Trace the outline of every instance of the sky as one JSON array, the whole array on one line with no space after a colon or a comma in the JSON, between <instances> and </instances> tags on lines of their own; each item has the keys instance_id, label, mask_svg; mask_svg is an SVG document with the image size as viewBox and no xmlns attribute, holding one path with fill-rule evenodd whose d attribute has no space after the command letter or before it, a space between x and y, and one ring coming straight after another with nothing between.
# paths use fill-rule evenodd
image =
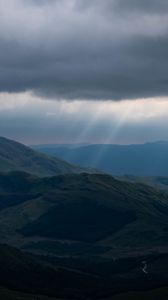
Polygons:
<instances>
[{"instance_id":1,"label":"sky","mask_svg":"<svg viewBox=\"0 0 168 300\"><path fill-rule=\"evenodd\" d=\"M55 143L117 143L121 144L140 143L158 140L168 140L168 0L162 0L28 0L0 0L0 135L17 140L26 144Z\"/></svg>"}]
</instances>

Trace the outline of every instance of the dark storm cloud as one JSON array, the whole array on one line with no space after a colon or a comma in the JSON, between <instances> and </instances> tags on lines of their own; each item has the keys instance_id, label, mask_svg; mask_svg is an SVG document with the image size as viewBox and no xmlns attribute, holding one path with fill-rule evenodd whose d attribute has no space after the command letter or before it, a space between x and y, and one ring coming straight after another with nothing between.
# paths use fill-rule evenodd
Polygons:
<instances>
[{"instance_id":1,"label":"dark storm cloud","mask_svg":"<svg viewBox=\"0 0 168 300\"><path fill-rule=\"evenodd\" d=\"M45 97L72 99L120 99L162 96L168 95L168 2L162 0L158 1L146 0L92 0L88 1L78 0L32 0L28 2L21 0L12 0L8 1L0 0L0 17L1 21L0 34L0 90L9 92L31 90Z\"/></svg>"},{"instance_id":2,"label":"dark storm cloud","mask_svg":"<svg viewBox=\"0 0 168 300\"><path fill-rule=\"evenodd\" d=\"M127 12L132 13L130 12L147 13L151 14L153 13L157 13L155 14L162 13L167 13L168 8L168 4L167 0L119 0L115 2L115 7L118 11Z\"/></svg>"}]
</instances>

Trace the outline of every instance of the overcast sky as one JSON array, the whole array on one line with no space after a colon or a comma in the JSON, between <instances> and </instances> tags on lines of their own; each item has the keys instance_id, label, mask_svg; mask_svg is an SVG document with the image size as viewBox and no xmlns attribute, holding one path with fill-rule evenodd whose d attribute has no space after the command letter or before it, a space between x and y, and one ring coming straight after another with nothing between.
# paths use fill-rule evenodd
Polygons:
<instances>
[{"instance_id":1,"label":"overcast sky","mask_svg":"<svg viewBox=\"0 0 168 300\"><path fill-rule=\"evenodd\" d=\"M168 0L22 0L0 0L0 135L6 136L28 144L37 143L111 142L118 143L139 143L150 141L168 139L168 43Z\"/></svg>"}]
</instances>

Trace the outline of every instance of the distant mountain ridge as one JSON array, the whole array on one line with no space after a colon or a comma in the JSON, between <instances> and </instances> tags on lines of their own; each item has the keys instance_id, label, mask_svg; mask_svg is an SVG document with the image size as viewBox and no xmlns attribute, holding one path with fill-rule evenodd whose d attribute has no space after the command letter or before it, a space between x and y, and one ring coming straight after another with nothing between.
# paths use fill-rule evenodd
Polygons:
<instances>
[{"instance_id":1,"label":"distant mountain ridge","mask_svg":"<svg viewBox=\"0 0 168 300\"><path fill-rule=\"evenodd\" d=\"M84 167L88 166L92 168L96 168L104 172L114 175L120 175L122 176L127 174L139 176L168 176L168 141L160 141L158 142L154 142L143 144L122 145L102 144L95 144L73 148L72 147L62 146L58 147L58 144L54 149L54 146L50 147L45 146L45 147L39 145L35 147L38 151L62 158L71 163L78 164Z\"/></svg>"},{"instance_id":2,"label":"distant mountain ridge","mask_svg":"<svg viewBox=\"0 0 168 300\"><path fill-rule=\"evenodd\" d=\"M19 171L28 172L40 176L52 176L60 174L73 173L80 173L84 171L84 169L77 166L72 165L60 159L53 157L51 157L45 154L40 153L22 144L12 140L2 137L0 137L0 172Z\"/></svg>"}]
</instances>

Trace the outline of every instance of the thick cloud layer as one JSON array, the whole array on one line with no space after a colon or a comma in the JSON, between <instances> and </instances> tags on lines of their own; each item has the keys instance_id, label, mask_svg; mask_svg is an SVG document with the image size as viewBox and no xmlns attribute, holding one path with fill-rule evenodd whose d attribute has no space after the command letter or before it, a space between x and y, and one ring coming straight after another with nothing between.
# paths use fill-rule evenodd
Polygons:
<instances>
[{"instance_id":1,"label":"thick cloud layer","mask_svg":"<svg viewBox=\"0 0 168 300\"><path fill-rule=\"evenodd\" d=\"M115 99L128 99L164 96L168 96L168 0L162 0L33 0L29 1L23 0L0 0L0 91L15 92L30 90L45 97L50 97L58 99Z\"/></svg>"}]
</instances>

